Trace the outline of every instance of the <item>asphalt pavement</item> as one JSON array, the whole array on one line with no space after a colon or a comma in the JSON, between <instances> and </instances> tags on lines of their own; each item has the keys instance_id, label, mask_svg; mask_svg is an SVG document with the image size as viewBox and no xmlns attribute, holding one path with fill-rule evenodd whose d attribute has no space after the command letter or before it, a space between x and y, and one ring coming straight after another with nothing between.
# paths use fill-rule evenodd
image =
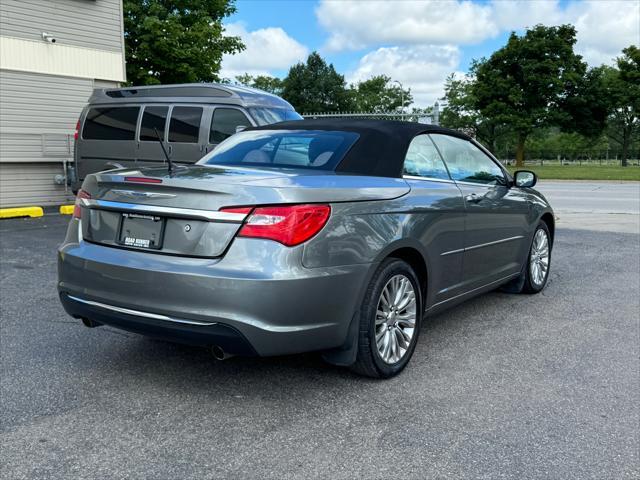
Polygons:
<instances>
[{"instance_id":1,"label":"asphalt pavement","mask_svg":"<svg viewBox=\"0 0 640 480\"><path fill-rule=\"evenodd\" d=\"M640 477L640 313L640 238L637 234L572 228L559 223L548 289L536 296L489 293L431 319L425 324L414 357L403 374L388 381L372 381L324 364L317 354L272 358L236 358L220 363L202 349L170 344L103 327L89 330L65 314L56 297L56 245L62 240L68 219L55 215L40 219L0 221L0 375L0 477L8 479L210 479L365 478L369 479L484 478L632 479ZM541 188L558 206L561 220L565 194L542 184Z\"/></svg>"},{"instance_id":2,"label":"asphalt pavement","mask_svg":"<svg viewBox=\"0 0 640 480\"><path fill-rule=\"evenodd\" d=\"M640 233L640 182L592 181L543 181L535 187L543 193L552 205L558 218L559 227L604 231L611 231L627 233Z\"/></svg>"}]
</instances>

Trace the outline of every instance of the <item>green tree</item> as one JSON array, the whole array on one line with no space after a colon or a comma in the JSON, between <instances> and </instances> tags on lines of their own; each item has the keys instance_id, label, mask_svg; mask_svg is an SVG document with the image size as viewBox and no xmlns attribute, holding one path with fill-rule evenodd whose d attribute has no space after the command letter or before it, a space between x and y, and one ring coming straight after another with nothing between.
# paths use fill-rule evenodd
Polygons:
<instances>
[{"instance_id":1,"label":"green tree","mask_svg":"<svg viewBox=\"0 0 640 480\"><path fill-rule=\"evenodd\" d=\"M287 76L283 81L283 88L282 95L299 113L336 112L348 110L351 106L351 99L345 84L344 76L337 73L332 64L328 64L317 52L313 52L308 57L305 64L301 62L291 67Z\"/></svg>"},{"instance_id":2,"label":"green tree","mask_svg":"<svg viewBox=\"0 0 640 480\"><path fill-rule=\"evenodd\" d=\"M610 114L607 132L610 138L621 145L622 150L621 164L626 167L630 148L634 140L638 138L640 130L640 49L634 44L622 50L623 55L617 59L617 68L604 67L604 81L606 88L606 95L610 102Z\"/></svg>"},{"instance_id":3,"label":"green tree","mask_svg":"<svg viewBox=\"0 0 640 480\"><path fill-rule=\"evenodd\" d=\"M254 77L246 73L242 75L235 77L237 82L246 86L259 89L276 95L282 95L283 85L283 80L267 75L259 75Z\"/></svg>"},{"instance_id":4,"label":"green tree","mask_svg":"<svg viewBox=\"0 0 640 480\"><path fill-rule=\"evenodd\" d=\"M490 58L473 63L472 71L476 79L471 89L475 104L483 117L508 126L516 135L516 165L520 166L524 164L525 145L527 138L535 128L556 125L571 125L571 113L566 107L567 99L576 95L586 73L587 66L574 51L576 31L572 25L549 27L537 25L521 36L511 33L506 45L492 54Z\"/></svg>"},{"instance_id":5,"label":"green tree","mask_svg":"<svg viewBox=\"0 0 640 480\"><path fill-rule=\"evenodd\" d=\"M445 106L440 117L440 124L446 127L471 133L491 151L496 154L498 148L497 143L500 138L504 136L507 130L503 124L490 118L484 117L479 110L473 92L475 79L471 74L458 79L453 73L445 80Z\"/></svg>"},{"instance_id":6,"label":"green tree","mask_svg":"<svg viewBox=\"0 0 640 480\"><path fill-rule=\"evenodd\" d=\"M378 75L352 85L349 90L351 95L352 103L352 108L357 111L379 113L386 112L390 112L400 108L408 107L413 102L413 98L409 89L403 89L398 85L393 83L391 77L384 75Z\"/></svg>"},{"instance_id":7,"label":"green tree","mask_svg":"<svg viewBox=\"0 0 640 480\"><path fill-rule=\"evenodd\" d=\"M238 37L224 35L223 19L235 12L234 0L124 0L123 5L128 84L142 85L217 81L223 54L237 53L245 48Z\"/></svg>"}]
</instances>

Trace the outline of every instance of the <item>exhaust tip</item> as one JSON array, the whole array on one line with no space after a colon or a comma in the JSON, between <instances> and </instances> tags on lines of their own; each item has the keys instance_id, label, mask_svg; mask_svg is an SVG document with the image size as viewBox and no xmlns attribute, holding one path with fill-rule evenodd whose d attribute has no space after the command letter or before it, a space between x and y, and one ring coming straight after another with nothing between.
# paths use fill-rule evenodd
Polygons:
<instances>
[{"instance_id":1,"label":"exhaust tip","mask_svg":"<svg viewBox=\"0 0 640 480\"><path fill-rule=\"evenodd\" d=\"M94 328L102 326L102 324L94 321L90 319L84 317L80 319L83 325L89 328Z\"/></svg>"},{"instance_id":2,"label":"exhaust tip","mask_svg":"<svg viewBox=\"0 0 640 480\"><path fill-rule=\"evenodd\" d=\"M213 356L216 360L222 361L232 357L233 355L228 353L223 350L223 348L217 345L215 345L211 347L211 352Z\"/></svg>"}]
</instances>

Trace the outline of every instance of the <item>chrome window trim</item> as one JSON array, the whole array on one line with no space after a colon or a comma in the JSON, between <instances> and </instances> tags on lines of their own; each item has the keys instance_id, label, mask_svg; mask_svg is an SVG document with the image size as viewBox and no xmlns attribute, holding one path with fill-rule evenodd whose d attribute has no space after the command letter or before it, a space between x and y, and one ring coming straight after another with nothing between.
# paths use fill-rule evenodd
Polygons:
<instances>
[{"instance_id":1,"label":"chrome window trim","mask_svg":"<svg viewBox=\"0 0 640 480\"><path fill-rule=\"evenodd\" d=\"M449 179L444 179L429 177L425 177L410 175L403 175L403 179L414 180L432 181L444 183L455 183L453 180Z\"/></svg>"},{"instance_id":2,"label":"chrome window trim","mask_svg":"<svg viewBox=\"0 0 640 480\"><path fill-rule=\"evenodd\" d=\"M148 318L156 320L168 321L168 322L192 325L207 326L215 325L218 322L207 322L192 320L188 320L178 319L159 314L157 314L120 307L115 306L99 302L82 299L78 297L67 295L68 298L77 302L96 307L120 313Z\"/></svg>"},{"instance_id":3,"label":"chrome window trim","mask_svg":"<svg viewBox=\"0 0 640 480\"><path fill-rule=\"evenodd\" d=\"M184 218L192 218L209 221L236 223L241 223L246 218L247 214L216 211L212 211L171 207L152 205L145 205L130 203L90 199L82 198L83 206L92 209L106 210L152 214L163 216L170 216Z\"/></svg>"},{"instance_id":4,"label":"chrome window trim","mask_svg":"<svg viewBox=\"0 0 640 480\"><path fill-rule=\"evenodd\" d=\"M445 256L453 254L460 253L485 247L499 244L524 238L525 236L519 235L498 240L481 244L479 244L468 247L462 249L458 249L441 253L440 256Z\"/></svg>"},{"instance_id":5,"label":"chrome window trim","mask_svg":"<svg viewBox=\"0 0 640 480\"><path fill-rule=\"evenodd\" d=\"M495 187L506 187L506 185L502 185L499 183L490 184L486 183L480 183L464 181L456 181L457 184L464 185L476 186L480 186L488 188Z\"/></svg>"}]
</instances>

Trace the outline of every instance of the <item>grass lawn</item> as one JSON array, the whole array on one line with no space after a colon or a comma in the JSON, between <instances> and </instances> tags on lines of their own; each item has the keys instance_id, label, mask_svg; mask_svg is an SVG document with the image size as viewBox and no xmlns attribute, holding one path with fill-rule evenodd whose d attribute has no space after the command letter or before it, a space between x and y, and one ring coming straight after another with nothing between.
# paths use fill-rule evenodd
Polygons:
<instances>
[{"instance_id":1,"label":"grass lawn","mask_svg":"<svg viewBox=\"0 0 640 480\"><path fill-rule=\"evenodd\" d=\"M631 180L640 181L640 167L636 166L629 166L625 167L615 166L584 165L580 166L566 165L552 165L538 166L528 165L520 169L524 169L534 171L540 179L591 180ZM513 173L517 169L513 166L508 166L509 171Z\"/></svg>"}]
</instances>

